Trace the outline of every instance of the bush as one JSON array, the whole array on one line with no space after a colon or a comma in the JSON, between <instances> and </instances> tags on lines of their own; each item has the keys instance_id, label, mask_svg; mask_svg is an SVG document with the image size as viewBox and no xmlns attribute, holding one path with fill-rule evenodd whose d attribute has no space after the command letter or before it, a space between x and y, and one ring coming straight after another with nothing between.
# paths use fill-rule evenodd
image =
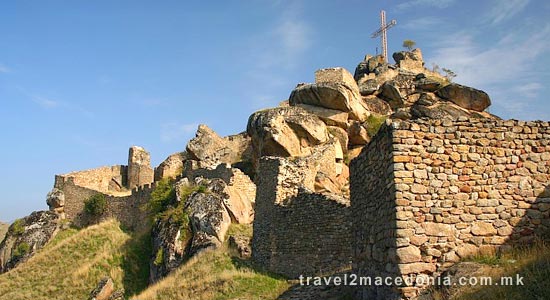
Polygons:
<instances>
[{"instance_id":1,"label":"bush","mask_svg":"<svg viewBox=\"0 0 550 300\"><path fill-rule=\"evenodd\" d=\"M21 242L16 248L13 253L12 256L14 258L20 258L26 255L30 250L30 246L29 244L25 242Z\"/></svg>"},{"instance_id":2,"label":"bush","mask_svg":"<svg viewBox=\"0 0 550 300\"><path fill-rule=\"evenodd\" d=\"M94 216L99 216L105 213L107 204L106 201L105 196L102 194L95 194L86 200L84 204L84 209L87 214Z\"/></svg>"},{"instance_id":3,"label":"bush","mask_svg":"<svg viewBox=\"0 0 550 300\"><path fill-rule=\"evenodd\" d=\"M11 232L15 235L20 235L24 233L25 231L25 229L23 225L23 220L21 219L16 219L11 226Z\"/></svg>"},{"instance_id":4,"label":"bush","mask_svg":"<svg viewBox=\"0 0 550 300\"><path fill-rule=\"evenodd\" d=\"M176 195L175 190L173 186L174 182L173 179L166 178L157 182L157 184L154 189L151 193L150 200L148 204L148 208L153 215L157 215L162 212L166 210L169 205L174 203L176 199Z\"/></svg>"},{"instance_id":5,"label":"bush","mask_svg":"<svg viewBox=\"0 0 550 300\"><path fill-rule=\"evenodd\" d=\"M372 138L378 131L387 118L387 117L388 116L371 114L367 119L366 122L368 135Z\"/></svg>"}]
</instances>

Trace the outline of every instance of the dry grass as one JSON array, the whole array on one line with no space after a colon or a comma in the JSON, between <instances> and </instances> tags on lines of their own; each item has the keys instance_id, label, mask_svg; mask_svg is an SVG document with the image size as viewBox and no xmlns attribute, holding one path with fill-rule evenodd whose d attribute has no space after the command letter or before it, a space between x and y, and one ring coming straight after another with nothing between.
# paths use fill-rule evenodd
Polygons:
<instances>
[{"instance_id":1,"label":"dry grass","mask_svg":"<svg viewBox=\"0 0 550 300\"><path fill-rule=\"evenodd\" d=\"M0 300L35 299L86 299L101 277L108 275L112 277L117 288L129 286L130 290L139 291L133 284L128 286L128 282L132 281L143 285L143 274L136 275L132 278L128 278L127 270L141 263L141 256L135 253L134 243L140 239L134 239L128 234L121 230L118 222L108 221L97 225L91 226L80 231L73 229L63 230L44 248L22 265L0 276Z\"/></svg>"},{"instance_id":2,"label":"dry grass","mask_svg":"<svg viewBox=\"0 0 550 300\"><path fill-rule=\"evenodd\" d=\"M210 251L206 251L193 258L167 277L134 298L139 300L156 299L180 299L207 300L214 299L218 300L225 299L275 299L290 286L286 280L256 271L245 262L229 255L226 248Z\"/></svg>"},{"instance_id":3,"label":"dry grass","mask_svg":"<svg viewBox=\"0 0 550 300\"><path fill-rule=\"evenodd\" d=\"M483 269L483 276L491 276L493 282L500 283L500 278L509 276L515 279L517 274L523 278L523 285L515 285L467 286L461 288L458 293L453 299L458 300L480 299L489 300L520 300L535 299L537 300L550 299L550 246L547 242L537 241L533 245L515 248L511 251L498 255L488 255L472 257L468 260L480 263L487 266ZM436 299L444 299L437 291L434 295Z\"/></svg>"}]
</instances>

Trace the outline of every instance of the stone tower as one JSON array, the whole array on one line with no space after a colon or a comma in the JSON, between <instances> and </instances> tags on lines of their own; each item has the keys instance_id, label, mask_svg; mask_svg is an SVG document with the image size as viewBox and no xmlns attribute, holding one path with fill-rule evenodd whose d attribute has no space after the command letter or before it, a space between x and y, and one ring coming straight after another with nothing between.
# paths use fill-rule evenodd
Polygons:
<instances>
[{"instance_id":1,"label":"stone tower","mask_svg":"<svg viewBox=\"0 0 550 300\"><path fill-rule=\"evenodd\" d=\"M144 148L137 146L133 146L129 148L128 165L128 178L127 180L129 189L133 189L138 186L152 183L154 179L154 171L151 166L150 161L150 154Z\"/></svg>"}]
</instances>

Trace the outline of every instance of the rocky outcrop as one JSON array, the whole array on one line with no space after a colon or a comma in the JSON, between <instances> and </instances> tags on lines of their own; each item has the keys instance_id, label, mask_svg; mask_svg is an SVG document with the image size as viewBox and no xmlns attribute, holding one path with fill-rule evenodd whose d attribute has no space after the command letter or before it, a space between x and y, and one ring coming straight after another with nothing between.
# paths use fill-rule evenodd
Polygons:
<instances>
[{"instance_id":1,"label":"rocky outcrop","mask_svg":"<svg viewBox=\"0 0 550 300\"><path fill-rule=\"evenodd\" d=\"M201 124L198 128L196 135L188 144L186 150L191 160L198 161L197 167L208 168L213 168L221 163L236 164L246 162L251 162L252 151L250 138L246 133L242 133L226 137L221 137L206 125Z\"/></svg>"},{"instance_id":2,"label":"rocky outcrop","mask_svg":"<svg viewBox=\"0 0 550 300\"><path fill-rule=\"evenodd\" d=\"M280 107L259 111L252 114L249 118L247 126L247 132L252 138L252 142L254 151L253 155L256 161L263 156L277 156L284 157L308 155L312 153L312 148L317 145L324 143L328 141L328 136L326 125L316 116L299 107L292 106L290 107Z\"/></svg>"},{"instance_id":3,"label":"rocky outcrop","mask_svg":"<svg viewBox=\"0 0 550 300\"><path fill-rule=\"evenodd\" d=\"M29 258L37 251L43 247L57 233L59 226L59 215L51 211L37 211L26 217L17 220L10 226L4 239L0 244L0 273L3 273L15 267Z\"/></svg>"},{"instance_id":4,"label":"rocky outcrop","mask_svg":"<svg viewBox=\"0 0 550 300\"><path fill-rule=\"evenodd\" d=\"M88 299L91 300L124 300L124 290L122 289L115 291L114 281L109 277L103 277L98 283L98 285L92 290Z\"/></svg>"},{"instance_id":5,"label":"rocky outcrop","mask_svg":"<svg viewBox=\"0 0 550 300\"><path fill-rule=\"evenodd\" d=\"M65 200L65 196L64 192L60 189L54 187L47 195L47 201L46 199L47 204L51 210L59 214L63 214L64 212Z\"/></svg>"},{"instance_id":6,"label":"rocky outcrop","mask_svg":"<svg viewBox=\"0 0 550 300\"><path fill-rule=\"evenodd\" d=\"M0 242L3 241L4 238L8 230L9 226L10 225L2 222L0 222Z\"/></svg>"},{"instance_id":7,"label":"rocky outcrop","mask_svg":"<svg viewBox=\"0 0 550 300\"><path fill-rule=\"evenodd\" d=\"M454 83L451 83L436 91L436 95L437 95L443 99L448 100L458 105L463 108L480 112L484 111L487 107L491 105L491 102L488 94L483 91Z\"/></svg>"},{"instance_id":8,"label":"rocky outcrop","mask_svg":"<svg viewBox=\"0 0 550 300\"><path fill-rule=\"evenodd\" d=\"M182 174L184 163L188 158L187 153L185 152L179 152L171 155L166 158L163 162L159 164L159 166L155 168L155 182L165 178L172 178L174 179Z\"/></svg>"}]
</instances>

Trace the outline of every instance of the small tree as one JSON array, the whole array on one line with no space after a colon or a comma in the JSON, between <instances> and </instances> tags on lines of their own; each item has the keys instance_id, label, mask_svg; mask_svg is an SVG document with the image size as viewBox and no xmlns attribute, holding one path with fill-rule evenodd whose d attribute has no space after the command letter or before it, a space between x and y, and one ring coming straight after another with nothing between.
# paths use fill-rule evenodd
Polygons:
<instances>
[{"instance_id":1,"label":"small tree","mask_svg":"<svg viewBox=\"0 0 550 300\"><path fill-rule=\"evenodd\" d=\"M446 68L442 68L442 71L446 74L444 75L447 80L449 80L449 82L452 82L453 78L455 78L457 76L456 73L455 73L451 70Z\"/></svg>"},{"instance_id":2,"label":"small tree","mask_svg":"<svg viewBox=\"0 0 550 300\"><path fill-rule=\"evenodd\" d=\"M403 47L409 49L407 50L412 51L414 48L416 44L416 42L412 40L408 39L407 39L403 41L403 45L402 45Z\"/></svg>"}]
</instances>

